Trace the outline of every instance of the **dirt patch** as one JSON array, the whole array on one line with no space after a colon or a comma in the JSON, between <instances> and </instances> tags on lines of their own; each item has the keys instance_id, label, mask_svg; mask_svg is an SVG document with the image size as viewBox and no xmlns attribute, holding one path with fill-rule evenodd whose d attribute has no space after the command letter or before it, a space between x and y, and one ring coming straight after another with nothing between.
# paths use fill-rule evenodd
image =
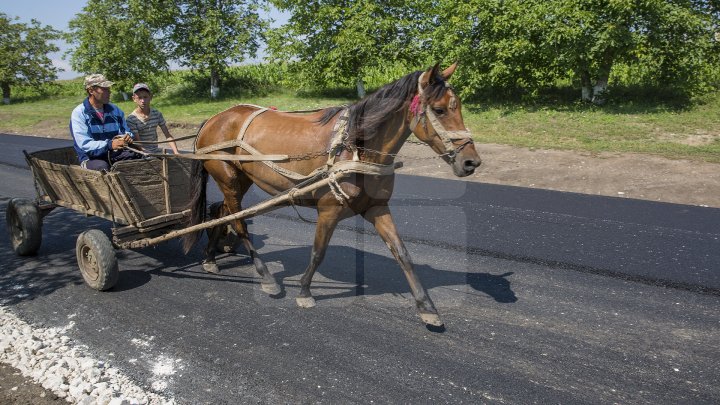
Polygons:
<instances>
[{"instance_id":1,"label":"dirt patch","mask_svg":"<svg viewBox=\"0 0 720 405\"><path fill-rule=\"evenodd\" d=\"M27 405L68 404L65 400L58 397L50 391L43 388L42 386L23 376L20 371L4 363L0 363L0 403L4 404Z\"/></svg>"}]
</instances>

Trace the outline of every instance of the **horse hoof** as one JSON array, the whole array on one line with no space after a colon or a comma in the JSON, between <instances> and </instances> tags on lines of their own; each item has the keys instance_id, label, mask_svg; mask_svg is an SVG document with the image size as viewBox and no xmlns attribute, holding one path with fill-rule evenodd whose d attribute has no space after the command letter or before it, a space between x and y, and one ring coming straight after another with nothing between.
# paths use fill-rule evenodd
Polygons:
<instances>
[{"instance_id":1,"label":"horse hoof","mask_svg":"<svg viewBox=\"0 0 720 405\"><path fill-rule=\"evenodd\" d=\"M279 285L276 283L261 283L261 290L270 295L277 295L281 293L281 289Z\"/></svg>"},{"instance_id":2,"label":"horse hoof","mask_svg":"<svg viewBox=\"0 0 720 405\"><path fill-rule=\"evenodd\" d=\"M311 308L315 306L316 304L315 299L311 296L309 297L296 297L296 302L299 307L304 308Z\"/></svg>"},{"instance_id":3,"label":"horse hoof","mask_svg":"<svg viewBox=\"0 0 720 405\"><path fill-rule=\"evenodd\" d=\"M209 273L215 274L219 274L220 273L219 268L216 263L203 263L202 265L204 270Z\"/></svg>"},{"instance_id":4,"label":"horse hoof","mask_svg":"<svg viewBox=\"0 0 720 405\"><path fill-rule=\"evenodd\" d=\"M218 248L218 250L222 252L227 254L231 253L235 253L235 247L230 245L223 245Z\"/></svg>"},{"instance_id":5,"label":"horse hoof","mask_svg":"<svg viewBox=\"0 0 720 405\"><path fill-rule=\"evenodd\" d=\"M422 320L425 324L430 325L437 327L443 327L444 325L437 314L429 313L420 313L420 316Z\"/></svg>"}]
</instances>

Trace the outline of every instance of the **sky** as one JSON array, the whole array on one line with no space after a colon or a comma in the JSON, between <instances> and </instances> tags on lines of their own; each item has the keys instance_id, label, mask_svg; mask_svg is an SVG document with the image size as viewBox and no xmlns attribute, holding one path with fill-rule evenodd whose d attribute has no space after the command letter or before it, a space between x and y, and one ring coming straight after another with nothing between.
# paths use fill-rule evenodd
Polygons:
<instances>
[{"instance_id":1,"label":"sky","mask_svg":"<svg viewBox=\"0 0 720 405\"><path fill-rule=\"evenodd\" d=\"M73 1L63 0L0 0L0 12L4 13L11 18L19 17L20 22L29 23L32 18L36 19L43 25L49 25L58 30L67 31L69 21L74 18L77 13L81 12L86 3L85 1L77 0ZM63 41L56 42L61 51L49 55L52 60L54 65L63 69L64 71L58 73L58 79L69 79L81 76L81 73L73 72L68 62L62 59L64 53L70 46ZM276 26L288 19L287 15L276 10L272 10L268 16L277 21L272 26Z\"/></svg>"}]
</instances>

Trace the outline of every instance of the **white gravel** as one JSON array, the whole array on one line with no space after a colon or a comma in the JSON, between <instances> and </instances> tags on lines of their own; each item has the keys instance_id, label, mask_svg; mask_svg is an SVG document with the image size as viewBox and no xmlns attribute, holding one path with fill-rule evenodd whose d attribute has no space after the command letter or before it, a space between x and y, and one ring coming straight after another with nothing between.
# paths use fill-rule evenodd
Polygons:
<instances>
[{"instance_id":1,"label":"white gravel","mask_svg":"<svg viewBox=\"0 0 720 405\"><path fill-rule=\"evenodd\" d=\"M110 366L108 362L94 359L79 345L64 334L75 325L72 321L66 326L61 328L44 328L32 326L20 319L6 308L0 305L0 362L6 363L20 370L24 376L31 378L60 397L71 403L86 405L120 405L143 404L174 405L175 401L144 390L135 384L117 369ZM160 370L155 370L155 374L167 374L173 372L171 366L166 363L158 366Z\"/></svg>"}]
</instances>

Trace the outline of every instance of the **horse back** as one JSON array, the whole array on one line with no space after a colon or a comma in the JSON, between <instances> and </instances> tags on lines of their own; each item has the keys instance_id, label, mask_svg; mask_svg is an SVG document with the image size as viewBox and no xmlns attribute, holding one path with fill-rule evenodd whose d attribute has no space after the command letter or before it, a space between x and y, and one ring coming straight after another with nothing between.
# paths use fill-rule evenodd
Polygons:
<instances>
[{"instance_id":1,"label":"horse back","mask_svg":"<svg viewBox=\"0 0 720 405\"><path fill-rule=\"evenodd\" d=\"M207 121L199 133L196 142L196 149L202 148L221 143L240 139L259 153L265 155L278 154L291 156L291 160L276 163L279 167L304 175L323 165L327 160L327 151L331 143L332 131L337 116L324 124L320 122L323 111L308 113L297 113L268 110L254 116L260 108L254 106L240 105L221 112ZM234 163L258 185L267 184L270 191L285 189L289 185L289 181L271 170L263 162ZM252 154L241 148L236 148L234 154Z\"/></svg>"}]
</instances>

